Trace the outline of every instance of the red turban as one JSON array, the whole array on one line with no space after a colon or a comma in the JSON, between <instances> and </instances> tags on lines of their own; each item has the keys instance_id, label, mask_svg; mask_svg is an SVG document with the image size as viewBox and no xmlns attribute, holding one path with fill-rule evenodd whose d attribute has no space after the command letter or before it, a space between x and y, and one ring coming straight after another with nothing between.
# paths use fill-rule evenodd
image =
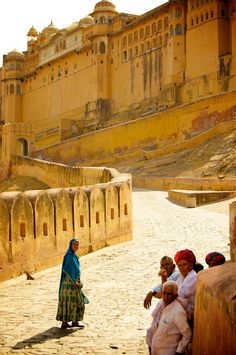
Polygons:
<instances>
[{"instance_id":1,"label":"red turban","mask_svg":"<svg viewBox=\"0 0 236 355\"><path fill-rule=\"evenodd\" d=\"M210 262L214 262L214 265L221 265L225 263L225 259L224 255L220 254L222 253L216 252L212 252L208 254L207 254L205 258L206 263L209 264Z\"/></svg>"},{"instance_id":2,"label":"red turban","mask_svg":"<svg viewBox=\"0 0 236 355\"><path fill-rule=\"evenodd\" d=\"M193 264L195 264L196 260L196 258L194 254L191 250L185 249L186 250L181 250L177 252L174 258L175 261L177 265L180 260L185 260Z\"/></svg>"}]
</instances>

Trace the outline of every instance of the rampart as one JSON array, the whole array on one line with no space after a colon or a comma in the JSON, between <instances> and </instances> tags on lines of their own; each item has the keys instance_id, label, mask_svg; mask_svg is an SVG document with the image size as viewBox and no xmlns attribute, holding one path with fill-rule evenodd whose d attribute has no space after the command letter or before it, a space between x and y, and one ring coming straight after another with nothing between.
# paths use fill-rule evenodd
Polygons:
<instances>
[{"instance_id":1,"label":"rampart","mask_svg":"<svg viewBox=\"0 0 236 355\"><path fill-rule=\"evenodd\" d=\"M193 346L193 355L223 355L232 355L236 353L236 298L235 294L236 274L236 262L228 262L223 265L214 267L200 272L197 277L197 288L196 295Z\"/></svg>"},{"instance_id":2,"label":"rampart","mask_svg":"<svg viewBox=\"0 0 236 355\"><path fill-rule=\"evenodd\" d=\"M14 157L11 162L10 172L16 174L35 176L55 188L42 191L6 192L0 194L0 281L15 277L25 272L37 271L51 267L60 263L63 255L67 249L69 241L72 237L77 237L80 241L80 255L114 244L132 239L132 217L131 178L129 174L121 175L114 169L77 168L64 166L26 158ZM81 183L88 185L81 187ZM59 189L58 184L63 184Z\"/></svg>"},{"instance_id":3,"label":"rampart","mask_svg":"<svg viewBox=\"0 0 236 355\"><path fill-rule=\"evenodd\" d=\"M142 150L147 159L156 156L171 152L191 146L195 146L201 142L224 130L223 124L228 124L228 129L234 128L236 120L236 91L233 91L212 97L208 97L198 101L161 112L126 123L107 128L65 141L55 145L39 150L34 150L31 154L35 157L43 157L47 160L51 160L67 164L74 164L80 161L99 161L101 159L111 159L111 164L120 155L139 155ZM147 152L151 149L150 153Z\"/></svg>"}]
</instances>

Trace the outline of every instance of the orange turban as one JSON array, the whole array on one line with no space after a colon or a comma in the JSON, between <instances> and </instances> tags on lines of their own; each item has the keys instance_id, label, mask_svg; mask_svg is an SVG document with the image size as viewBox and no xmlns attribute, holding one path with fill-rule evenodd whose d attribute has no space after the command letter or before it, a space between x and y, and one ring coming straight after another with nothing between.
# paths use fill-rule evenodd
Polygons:
<instances>
[{"instance_id":1,"label":"orange turban","mask_svg":"<svg viewBox=\"0 0 236 355\"><path fill-rule=\"evenodd\" d=\"M176 253L174 259L177 265L180 260L185 260L193 264L195 264L196 260L196 258L194 254L191 250L185 249L186 250L181 250Z\"/></svg>"}]
</instances>

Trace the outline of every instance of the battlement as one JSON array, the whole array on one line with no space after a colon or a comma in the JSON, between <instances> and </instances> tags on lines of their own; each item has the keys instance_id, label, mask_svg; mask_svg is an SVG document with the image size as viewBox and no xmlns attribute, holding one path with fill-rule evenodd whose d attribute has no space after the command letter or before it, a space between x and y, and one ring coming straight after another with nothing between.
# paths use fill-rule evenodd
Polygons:
<instances>
[{"instance_id":1,"label":"battlement","mask_svg":"<svg viewBox=\"0 0 236 355\"><path fill-rule=\"evenodd\" d=\"M115 169L70 167L58 164L17 157L11 161L11 168L14 173L20 173L25 167L25 173L30 169L32 173L41 178L43 170L45 175L50 177L48 181L53 181L52 177L55 176L54 188L42 191L41 190L20 192L5 192L0 194L0 281L15 277L23 273L41 270L59 264L68 246L69 240L74 237L80 239L80 253L83 255L101 248L132 239L132 214L131 181L130 174L121 175ZM58 183L64 181L64 188L55 187ZM89 186L81 186L84 182Z\"/></svg>"}]
</instances>

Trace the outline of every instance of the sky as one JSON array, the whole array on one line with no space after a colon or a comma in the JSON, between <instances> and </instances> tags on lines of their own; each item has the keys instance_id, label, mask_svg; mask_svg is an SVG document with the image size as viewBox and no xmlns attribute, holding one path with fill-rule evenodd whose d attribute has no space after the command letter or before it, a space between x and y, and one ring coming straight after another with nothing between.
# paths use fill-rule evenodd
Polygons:
<instances>
[{"instance_id":1,"label":"sky","mask_svg":"<svg viewBox=\"0 0 236 355\"><path fill-rule=\"evenodd\" d=\"M73 22L77 21L86 16L93 11L95 4L100 0L68 0L64 1L56 0L40 0L36 1L28 0L13 0L1 2L0 21L0 68L2 65L2 56L15 49L21 52L27 50L27 34L32 24L39 33L52 21L57 28L61 29L68 26ZM118 11L140 15L168 1L169 0L112 0L113 4L115 4Z\"/></svg>"}]
</instances>

